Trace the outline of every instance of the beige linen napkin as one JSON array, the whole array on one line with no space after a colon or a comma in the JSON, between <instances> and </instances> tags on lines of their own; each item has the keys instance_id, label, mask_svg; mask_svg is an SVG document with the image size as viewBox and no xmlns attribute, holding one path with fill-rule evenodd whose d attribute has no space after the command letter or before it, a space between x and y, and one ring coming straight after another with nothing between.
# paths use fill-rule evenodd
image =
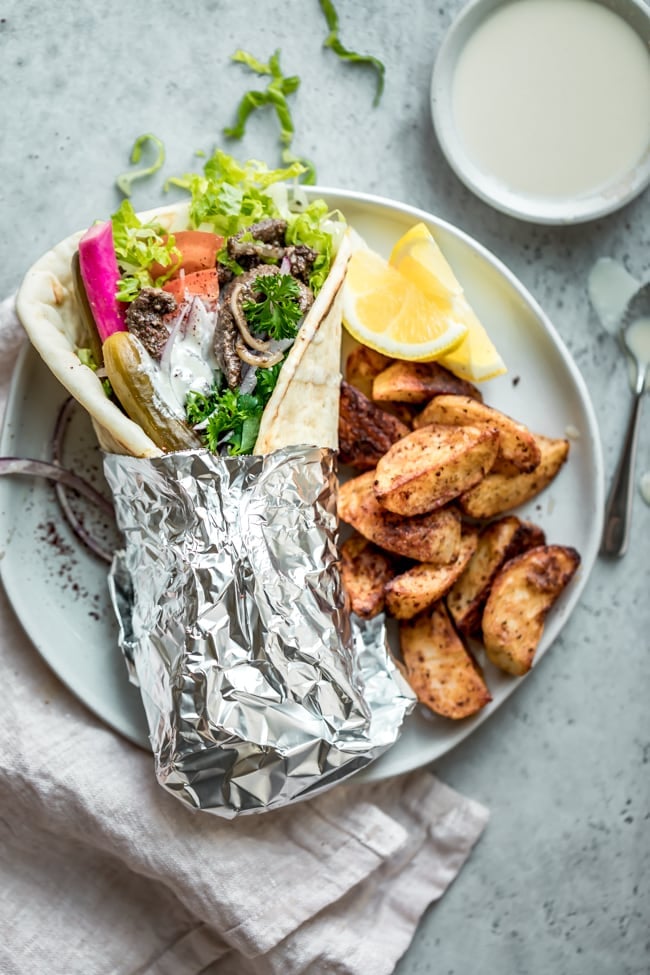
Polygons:
<instances>
[{"instance_id":1,"label":"beige linen napkin","mask_svg":"<svg viewBox=\"0 0 650 975\"><path fill-rule=\"evenodd\" d=\"M408 945L425 907L441 896L457 874L487 822L487 810L462 797L424 771L377 784L341 786L307 803L232 822L189 810L155 784L151 757L102 725L57 681L28 641L0 591L0 663L2 678L0 777L0 972L4 975L194 975L388 975ZM4 403L16 354L23 339L9 302L0 305L0 405Z\"/></svg>"}]
</instances>

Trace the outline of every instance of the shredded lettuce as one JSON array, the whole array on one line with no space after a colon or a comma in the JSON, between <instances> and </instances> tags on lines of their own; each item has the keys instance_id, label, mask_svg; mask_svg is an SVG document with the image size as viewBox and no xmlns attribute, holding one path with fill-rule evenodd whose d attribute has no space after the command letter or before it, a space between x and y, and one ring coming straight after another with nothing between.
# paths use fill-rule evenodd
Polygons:
<instances>
[{"instance_id":1,"label":"shredded lettuce","mask_svg":"<svg viewBox=\"0 0 650 975\"><path fill-rule=\"evenodd\" d=\"M165 149L162 140L149 132L138 137L133 146L130 157L131 164L138 164L141 160L143 149L150 142L156 150L157 154L152 164L134 171L128 171L117 177L116 183L121 192L127 197L131 196L132 184L137 180L149 177L162 168L165 160Z\"/></svg>"},{"instance_id":2,"label":"shredded lettuce","mask_svg":"<svg viewBox=\"0 0 650 975\"><path fill-rule=\"evenodd\" d=\"M246 51L237 50L232 57L233 61L244 64L252 71L261 76L270 76L271 80L264 91L248 91L242 98L237 109L237 120L234 126L224 129L224 134L230 138L242 138L245 133L246 122L253 111L266 106L273 106L281 129L280 140L283 145L291 145L294 133L294 127L286 96L294 93L300 86L300 79L296 76L284 76L280 64L280 50L276 50L267 62L262 62Z\"/></svg>"},{"instance_id":3,"label":"shredded lettuce","mask_svg":"<svg viewBox=\"0 0 650 975\"><path fill-rule=\"evenodd\" d=\"M367 65L373 68L377 75L377 84L373 105L375 106L379 103L384 87L385 66L379 59L371 55L363 55L345 48L339 38L339 22L338 15L332 0L318 0L326 20L329 32L323 46L332 49L340 59L348 62Z\"/></svg>"},{"instance_id":4,"label":"shredded lettuce","mask_svg":"<svg viewBox=\"0 0 650 975\"><path fill-rule=\"evenodd\" d=\"M303 166L297 162L281 169L269 169L263 162L252 160L242 164L218 148L204 165L204 174L189 173L179 178L172 178L168 182L191 192L190 221L194 228L207 225L217 233L228 237L258 221L279 216L276 205L268 190L271 185L278 182L295 179L303 172Z\"/></svg>"},{"instance_id":5,"label":"shredded lettuce","mask_svg":"<svg viewBox=\"0 0 650 975\"><path fill-rule=\"evenodd\" d=\"M98 372L99 366L95 359L91 349L87 347L81 347L76 350L77 356L82 364L85 365L94 372ZM105 395L110 399L113 394L112 386L108 378L104 377L101 382Z\"/></svg>"},{"instance_id":6,"label":"shredded lettuce","mask_svg":"<svg viewBox=\"0 0 650 975\"><path fill-rule=\"evenodd\" d=\"M318 199L311 202L301 213L293 214L289 217L286 235L287 243L292 244L305 244L314 249L318 254L309 279L309 285L316 294L323 285L330 271L333 254L333 239L331 234L323 227L330 215L327 205L324 200Z\"/></svg>"},{"instance_id":7,"label":"shredded lettuce","mask_svg":"<svg viewBox=\"0 0 650 975\"><path fill-rule=\"evenodd\" d=\"M82 364L85 365L93 371L97 371L98 365L94 357L91 349L87 347L81 347L76 350L77 356Z\"/></svg>"},{"instance_id":8,"label":"shredded lettuce","mask_svg":"<svg viewBox=\"0 0 650 975\"><path fill-rule=\"evenodd\" d=\"M287 165L296 162L300 163L303 167L303 173L300 178L300 182L306 185L315 185L317 181L316 168L314 163L305 157L299 157L294 154L289 147L285 147L282 153L282 161Z\"/></svg>"},{"instance_id":9,"label":"shredded lettuce","mask_svg":"<svg viewBox=\"0 0 650 975\"><path fill-rule=\"evenodd\" d=\"M143 223L138 217L129 201L124 200L117 211L111 216L114 246L121 276L116 299L126 302L131 302L136 298L142 288L152 286L160 287L171 276L178 265L180 254L175 245L175 238L160 225L154 222ZM171 267L167 273L155 279L150 274L150 266L155 263Z\"/></svg>"},{"instance_id":10,"label":"shredded lettuce","mask_svg":"<svg viewBox=\"0 0 650 975\"><path fill-rule=\"evenodd\" d=\"M235 124L222 130L228 138L240 139L244 136L248 119L254 111L270 106L274 110L280 126L280 142L283 147L282 160L287 166L297 161L304 166L300 178L302 182L312 184L316 183L316 172L314 163L295 155L291 149L294 136L294 125L287 97L297 91L300 85L299 76L284 76L280 64L280 49L276 50L267 63L263 62L248 52L238 49L232 57L233 61L243 64L258 76L269 76L271 80L265 90L250 90L244 94L238 105Z\"/></svg>"},{"instance_id":11,"label":"shredded lettuce","mask_svg":"<svg viewBox=\"0 0 650 975\"><path fill-rule=\"evenodd\" d=\"M285 168L269 169L263 162L252 160L242 163L218 148L205 164L203 175L192 173L168 181L191 193L190 222L193 228L208 227L218 234L228 237L263 219L271 218L288 220L287 243L308 245L318 252L318 256L308 284L316 294L320 290L330 270L336 238L337 225L324 200L316 200L304 205L299 186L295 192L296 200L300 202L300 212L293 212L291 198L284 183L295 179L305 170L300 160L295 160ZM242 270L229 258L224 248L217 258L238 274Z\"/></svg>"}]
</instances>

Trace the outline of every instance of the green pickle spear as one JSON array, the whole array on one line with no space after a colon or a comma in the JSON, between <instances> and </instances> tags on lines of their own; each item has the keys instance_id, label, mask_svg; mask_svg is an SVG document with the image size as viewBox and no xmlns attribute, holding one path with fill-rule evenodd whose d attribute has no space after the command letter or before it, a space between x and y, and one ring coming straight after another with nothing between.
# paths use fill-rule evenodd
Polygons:
<instances>
[{"instance_id":1,"label":"green pickle spear","mask_svg":"<svg viewBox=\"0 0 650 975\"><path fill-rule=\"evenodd\" d=\"M135 422L140 425L149 438L164 452L169 452L201 448L201 441L184 420L173 413L166 405L154 385L150 368L147 364L147 353L137 338L127 331L119 331L110 335L103 344L103 353L106 372L112 387L125 412Z\"/></svg>"},{"instance_id":2,"label":"green pickle spear","mask_svg":"<svg viewBox=\"0 0 650 975\"><path fill-rule=\"evenodd\" d=\"M84 340L79 343L80 347L86 344L90 349L95 365L100 368L103 364L102 343L97 328L87 295L80 269L79 250L74 253L72 260L72 273L74 292L76 298L84 336Z\"/></svg>"}]
</instances>

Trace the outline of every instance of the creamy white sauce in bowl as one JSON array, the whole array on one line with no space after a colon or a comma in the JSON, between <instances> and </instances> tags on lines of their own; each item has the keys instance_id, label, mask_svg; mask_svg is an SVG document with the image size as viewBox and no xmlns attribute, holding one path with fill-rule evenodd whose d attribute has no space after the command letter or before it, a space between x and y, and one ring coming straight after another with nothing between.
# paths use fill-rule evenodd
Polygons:
<instances>
[{"instance_id":1,"label":"creamy white sauce in bowl","mask_svg":"<svg viewBox=\"0 0 650 975\"><path fill-rule=\"evenodd\" d=\"M458 176L481 198L511 215L541 223L567 223L588 220L619 208L650 184L650 9L640 0L472 0L452 25L438 53L432 81L433 122L443 151Z\"/></svg>"}]
</instances>

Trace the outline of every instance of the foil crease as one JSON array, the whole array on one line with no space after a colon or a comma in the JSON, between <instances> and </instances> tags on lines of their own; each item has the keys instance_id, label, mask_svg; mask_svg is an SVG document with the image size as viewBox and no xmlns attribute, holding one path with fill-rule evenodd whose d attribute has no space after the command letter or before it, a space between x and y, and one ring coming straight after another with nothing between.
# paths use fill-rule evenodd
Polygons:
<instances>
[{"instance_id":1,"label":"foil crease","mask_svg":"<svg viewBox=\"0 0 650 975\"><path fill-rule=\"evenodd\" d=\"M172 454L150 460L109 454L103 463L126 545L115 557L108 582L120 629L120 643L132 681L139 685L147 718L159 784L190 806L228 817L262 811L322 791L367 765L397 740L404 717L414 707L414 695L388 653L383 615L364 622L349 613L341 585L337 544L336 453L324 449L299 447L282 449L264 457L219 457L203 451Z\"/></svg>"}]
</instances>

